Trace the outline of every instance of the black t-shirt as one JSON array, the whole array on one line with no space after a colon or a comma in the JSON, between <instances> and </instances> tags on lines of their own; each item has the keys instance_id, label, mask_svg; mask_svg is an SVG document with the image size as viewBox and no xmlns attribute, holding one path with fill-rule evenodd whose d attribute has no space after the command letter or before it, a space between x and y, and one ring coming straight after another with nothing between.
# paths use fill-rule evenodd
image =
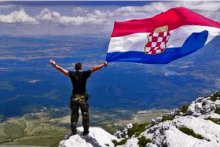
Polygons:
<instances>
[{"instance_id":1,"label":"black t-shirt","mask_svg":"<svg viewBox=\"0 0 220 147\"><path fill-rule=\"evenodd\" d=\"M77 81L76 78L76 72L70 71L69 72L69 76L71 79L73 87L73 91L71 92L76 93L85 93L86 91L86 82L89 77L90 77L91 73L91 71L90 70L81 72L80 73L82 77L80 80L80 77Z\"/></svg>"}]
</instances>

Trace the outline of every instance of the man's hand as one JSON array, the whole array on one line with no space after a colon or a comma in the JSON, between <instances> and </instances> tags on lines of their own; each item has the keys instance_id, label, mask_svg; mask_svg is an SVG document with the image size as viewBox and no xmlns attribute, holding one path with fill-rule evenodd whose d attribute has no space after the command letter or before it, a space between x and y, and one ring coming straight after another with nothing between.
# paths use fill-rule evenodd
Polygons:
<instances>
[{"instance_id":1,"label":"man's hand","mask_svg":"<svg viewBox=\"0 0 220 147\"><path fill-rule=\"evenodd\" d=\"M103 64L96 66L90 70L91 72L92 73L99 70L105 66L106 66L108 62L106 61L104 62L103 63Z\"/></svg>"},{"instance_id":2,"label":"man's hand","mask_svg":"<svg viewBox=\"0 0 220 147\"><path fill-rule=\"evenodd\" d=\"M52 65L58 70L64 74L68 76L69 76L69 72L58 65L57 66L56 62L51 59L50 62L51 66Z\"/></svg>"},{"instance_id":3,"label":"man's hand","mask_svg":"<svg viewBox=\"0 0 220 147\"><path fill-rule=\"evenodd\" d=\"M104 65L105 66L109 63L106 61L103 63Z\"/></svg>"},{"instance_id":4,"label":"man's hand","mask_svg":"<svg viewBox=\"0 0 220 147\"><path fill-rule=\"evenodd\" d=\"M50 61L51 65L55 66L56 64L56 62L51 59Z\"/></svg>"}]
</instances>

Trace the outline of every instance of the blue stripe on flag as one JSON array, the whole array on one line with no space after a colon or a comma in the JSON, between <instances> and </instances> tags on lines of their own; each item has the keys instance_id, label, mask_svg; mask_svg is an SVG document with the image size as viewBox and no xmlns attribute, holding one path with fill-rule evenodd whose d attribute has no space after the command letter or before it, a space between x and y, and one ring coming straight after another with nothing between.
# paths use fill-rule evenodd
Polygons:
<instances>
[{"instance_id":1,"label":"blue stripe on flag","mask_svg":"<svg viewBox=\"0 0 220 147\"><path fill-rule=\"evenodd\" d=\"M200 33L193 33L187 38L182 47L179 47L167 48L163 53L154 55L148 55L143 52L132 51L124 52L117 52L107 53L106 60L106 61L111 62L115 61L118 62L124 61L125 62L135 62L139 63L156 64L166 64L172 61L190 54L198 50L204 46L206 41L208 37L208 31L204 31ZM143 46L143 50L144 52L144 48Z\"/></svg>"}]
</instances>

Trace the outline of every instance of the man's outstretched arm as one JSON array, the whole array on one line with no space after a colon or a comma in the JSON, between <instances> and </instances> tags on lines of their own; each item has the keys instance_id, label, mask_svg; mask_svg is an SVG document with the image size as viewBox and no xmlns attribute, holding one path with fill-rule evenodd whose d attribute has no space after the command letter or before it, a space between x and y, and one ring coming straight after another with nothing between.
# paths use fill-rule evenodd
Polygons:
<instances>
[{"instance_id":1,"label":"man's outstretched arm","mask_svg":"<svg viewBox=\"0 0 220 147\"><path fill-rule=\"evenodd\" d=\"M106 64L107 66L107 61L106 61L102 64L94 67L90 70L91 72L92 73L99 70L105 66Z\"/></svg>"},{"instance_id":2,"label":"man's outstretched arm","mask_svg":"<svg viewBox=\"0 0 220 147\"><path fill-rule=\"evenodd\" d=\"M55 61L51 60L50 61L51 65L52 65L58 70L64 74L68 76L69 76L69 72L56 64Z\"/></svg>"}]
</instances>

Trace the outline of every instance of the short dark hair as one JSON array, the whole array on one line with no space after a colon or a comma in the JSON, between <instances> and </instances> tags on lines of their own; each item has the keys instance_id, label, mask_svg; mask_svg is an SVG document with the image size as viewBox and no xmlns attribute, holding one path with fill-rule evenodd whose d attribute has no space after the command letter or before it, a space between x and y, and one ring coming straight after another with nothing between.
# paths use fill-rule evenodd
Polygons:
<instances>
[{"instance_id":1,"label":"short dark hair","mask_svg":"<svg viewBox=\"0 0 220 147\"><path fill-rule=\"evenodd\" d=\"M75 65L75 69L78 70L80 70L82 68L82 64L79 62L78 61Z\"/></svg>"}]
</instances>

